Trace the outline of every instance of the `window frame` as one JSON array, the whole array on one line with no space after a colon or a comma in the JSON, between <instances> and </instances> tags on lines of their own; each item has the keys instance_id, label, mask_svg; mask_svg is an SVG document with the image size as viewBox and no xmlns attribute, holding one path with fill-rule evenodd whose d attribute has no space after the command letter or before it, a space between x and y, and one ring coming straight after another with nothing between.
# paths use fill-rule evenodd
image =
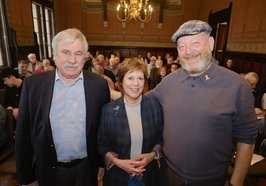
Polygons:
<instances>
[{"instance_id":1,"label":"window frame","mask_svg":"<svg viewBox=\"0 0 266 186\"><path fill-rule=\"evenodd\" d=\"M11 66L12 62L11 61L9 45L7 29L7 25L5 9L4 2L2 1L0 1L0 24L1 22L0 27L0 66Z\"/></svg>"},{"instance_id":2,"label":"window frame","mask_svg":"<svg viewBox=\"0 0 266 186\"><path fill-rule=\"evenodd\" d=\"M53 36L55 35L54 16L54 11L52 6L47 4L48 3L42 3L38 1L32 1L32 15L33 23L34 33L36 37L36 41L35 41L39 48L39 51L40 59L43 59L52 57L52 47L51 45Z\"/></svg>"}]
</instances>

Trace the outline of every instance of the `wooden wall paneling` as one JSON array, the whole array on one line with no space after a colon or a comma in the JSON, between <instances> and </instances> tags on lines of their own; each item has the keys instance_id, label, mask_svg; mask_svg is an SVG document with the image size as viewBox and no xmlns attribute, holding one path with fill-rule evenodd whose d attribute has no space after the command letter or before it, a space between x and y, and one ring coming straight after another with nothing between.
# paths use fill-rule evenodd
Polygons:
<instances>
[{"instance_id":1,"label":"wooden wall paneling","mask_svg":"<svg viewBox=\"0 0 266 186\"><path fill-rule=\"evenodd\" d=\"M108 12L107 16L108 18L107 23L108 21L108 26L109 27L105 28L108 33L108 35L123 35L123 30L126 30L122 27L122 23L119 21L118 20L116 16L116 12L114 11L108 11L107 14Z\"/></svg>"},{"instance_id":2,"label":"wooden wall paneling","mask_svg":"<svg viewBox=\"0 0 266 186\"><path fill-rule=\"evenodd\" d=\"M234 51L250 53L266 53L266 48L262 47L265 43L266 39L266 35L263 35L263 28L265 25L266 19L265 15L265 11L266 1L262 0L245 0L241 1L235 0L233 2L233 10L232 12L230 30L227 49L231 51Z\"/></svg>"},{"instance_id":3,"label":"wooden wall paneling","mask_svg":"<svg viewBox=\"0 0 266 186\"><path fill-rule=\"evenodd\" d=\"M9 9L8 9L10 24L11 27L15 27L12 25L22 25L23 16L22 13L21 4L20 5L19 0L11 0L13 1L8 1L7 0L8 4Z\"/></svg>"},{"instance_id":4,"label":"wooden wall paneling","mask_svg":"<svg viewBox=\"0 0 266 186\"><path fill-rule=\"evenodd\" d=\"M262 74L262 68L264 64L264 63L256 61L253 61L252 64L252 68L251 69L253 70L250 70L259 74Z\"/></svg>"},{"instance_id":5,"label":"wooden wall paneling","mask_svg":"<svg viewBox=\"0 0 266 186\"><path fill-rule=\"evenodd\" d=\"M238 72L240 73L244 73L244 67L245 63L244 65L243 61L239 60L237 62L237 66L236 67Z\"/></svg>"},{"instance_id":6,"label":"wooden wall paneling","mask_svg":"<svg viewBox=\"0 0 266 186\"><path fill-rule=\"evenodd\" d=\"M55 29L56 33L64 29L66 29L67 22L68 16L71 16L71 13L67 12L69 13L66 12L65 0L55 0L54 3L54 7L55 23ZM63 5L65 6L62 6Z\"/></svg>"},{"instance_id":7,"label":"wooden wall paneling","mask_svg":"<svg viewBox=\"0 0 266 186\"><path fill-rule=\"evenodd\" d=\"M266 64L264 63L263 62L262 68L259 75L261 79L266 77Z\"/></svg>"},{"instance_id":8,"label":"wooden wall paneling","mask_svg":"<svg viewBox=\"0 0 266 186\"><path fill-rule=\"evenodd\" d=\"M120 47L104 46L90 46L89 52L90 51L94 56L97 50L98 51L106 56L108 56L109 57L111 53L115 53L115 51L119 51L121 56L121 58L137 57L137 55L141 54L143 58L146 57L146 53L149 52L151 52L151 56L152 55L158 56L159 55L164 59L165 54L168 53L169 53L175 57L176 57L177 53L175 48L153 48L135 47L127 47L129 48L124 47Z\"/></svg>"},{"instance_id":9,"label":"wooden wall paneling","mask_svg":"<svg viewBox=\"0 0 266 186\"><path fill-rule=\"evenodd\" d=\"M242 72L247 73L252 71L251 66L252 68L252 62L247 60L242 60L242 61L244 64L244 68Z\"/></svg>"},{"instance_id":10,"label":"wooden wall paneling","mask_svg":"<svg viewBox=\"0 0 266 186\"><path fill-rule=\"evenodd\" d=\"M22 25L25 27L29 28L33 30L33 26L32 13L32 9L31 0L19 0L21 11L22 9L22 16L21 14L22 18Z\"/></svg>"},{"instance_id":11,"label":"wooden wall paneling","mask_svg":"<svg viewBox=\"0 0 266 186\"><path fill-rule=\"evenodd\" d=\"M247 15L246 19L244 19L244 25L245 23L244 31L247 33L253 32L257 32L260 28L260 24L261 20L260 17L261 15L265 15L265 6L262 6L261 2L259 5L258 1L255 3L251 1L249 1L244 4L248 5L247 11L245 11L246 16ZM258 36L257 35L253 33L249 36L254 37ZM264 3L265 4L266 6L266 3ZM253 16L248 16L251 15Z\"/></svg>"},{"instance_id":12,"label":"wooden wall paneling","mask_svg":"<svg viewBox=\"0 0 266 186\"><path fill-rule=\"evenodd\" d=\"M251 53L237 52L227 51L226 55L228 55L225 57L233 59L234 62L236 62L236 67L238 71L238 72L243 73L241 72L246 73L252 71L256 72L261 77L266 77L266 54L257 54Z\"/></svg>"},{"instance_id":13,"label":"wooden wall paneling","mask_svg":"<svg viewBox=\"0 0 266 186\"><path fill-rule=\"evenodd\" d=\"M67 19L67 28L77 28L81 29L81 17L82 5L82 1L72 0L68 0L68 3L64 3L64 6L66 6L66 11L67 15L66 15L65 19ZM71 13L71 16L68 15Z\"/></svg>"},{"instance_id":14,"label":"wooden wall paneling","mask_svg":"<svg viewBox=\"0 0 266 186\"><path fill-rule=\"evenodd\" d=\"M248 3L244 3L241 1L234 1L233 4L232 18L231 22L230 31L231 35L232 33L236 33L238 36L242 36L238 34L241 34L243 31L244 27L247 17L248 17L247 10L249 6ZM247 2L246 0L245 2ZM238 10L240 11L237 11Z\"/></svg>"}]
</instances>

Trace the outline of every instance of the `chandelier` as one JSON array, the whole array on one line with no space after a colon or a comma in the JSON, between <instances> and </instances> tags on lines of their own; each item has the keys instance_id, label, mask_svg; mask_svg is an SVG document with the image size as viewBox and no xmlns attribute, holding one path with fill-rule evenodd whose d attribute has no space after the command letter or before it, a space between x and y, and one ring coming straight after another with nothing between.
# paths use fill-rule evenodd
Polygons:
<instances>
[{"instance_id":1,"label":"chandelier","mask_svg":"<svg viewBox=\"0 0 266 186\"><path fill-rule=\"evenodd\" d=\"M151 6L148 2L150 0L129 0L129 4L127 0L120 0L120 2L117 7L117 17L119 21L124 22L128 22L132 20L138 21L136 20L138 20L142 22L148 22L151 20L153 8ZM121 13L123 15L120 17Z\"/></svg>"}]
</instances>

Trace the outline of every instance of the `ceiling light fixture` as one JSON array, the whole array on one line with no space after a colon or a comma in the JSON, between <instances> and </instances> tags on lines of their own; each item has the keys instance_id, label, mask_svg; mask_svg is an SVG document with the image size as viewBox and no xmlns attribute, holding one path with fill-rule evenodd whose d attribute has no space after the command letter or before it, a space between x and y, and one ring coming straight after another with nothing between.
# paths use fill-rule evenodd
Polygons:
<instances>
[{"instance_id":1,"label":"ceiling light fixture","mask_svg":"<svg viewBox=\"0 0 266 186\"><path fill-rule=\"evenodd\" d=\"M117 7L117 17L119 21L124 22L128 22L132 20L144 22L148 22L151 20L153 9L151 5L149 4L149 0L129 0L129 4L127 0L120 0L120 2Z\"/></svg>"}]
</instances>

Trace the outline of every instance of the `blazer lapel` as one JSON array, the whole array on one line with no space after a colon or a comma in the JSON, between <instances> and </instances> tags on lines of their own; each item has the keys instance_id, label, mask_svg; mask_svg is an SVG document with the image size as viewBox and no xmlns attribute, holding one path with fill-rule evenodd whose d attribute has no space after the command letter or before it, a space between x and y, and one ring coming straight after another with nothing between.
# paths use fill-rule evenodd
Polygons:
<instances>
[{"instance_id":1,"label":"blazer lapel","mask_svg":"<svg viewBox=\"0 0 266 186\"><path fill-rule=\"evenodd\" d=\"M41 97L43 101L42 104L44 117L42 117L48 120L44 123L48 123L47 124L46 126L48 130L46 130L48 133L49 138L52 140L52 132L51 128L50 117L49 117L52 100L53 92L54 88L55 76L55 71L49 73L47 77L44 81L42 85L42 88L40 97Z\"/></svg>"},{"instance_id":2,"label":"blazer lapel","mask_svg":"<svg viewBox=\"0 0 266 186\"><path fill-rule=\"evenodd\" d=\"M90 128L90 125L89 118L94 118L90 115L94 112L91 111L91 106L89 105L95 105L93 104L94 100L93 99L91 99L95 97L92 95L97 94L94 91L94 87L93 82L90 82L89 73L87 73L84 71L83 70L84 86L85 95L86 107L86 128L87 134L88 136L88 132Z\"/></svg>"}]
</instances>

